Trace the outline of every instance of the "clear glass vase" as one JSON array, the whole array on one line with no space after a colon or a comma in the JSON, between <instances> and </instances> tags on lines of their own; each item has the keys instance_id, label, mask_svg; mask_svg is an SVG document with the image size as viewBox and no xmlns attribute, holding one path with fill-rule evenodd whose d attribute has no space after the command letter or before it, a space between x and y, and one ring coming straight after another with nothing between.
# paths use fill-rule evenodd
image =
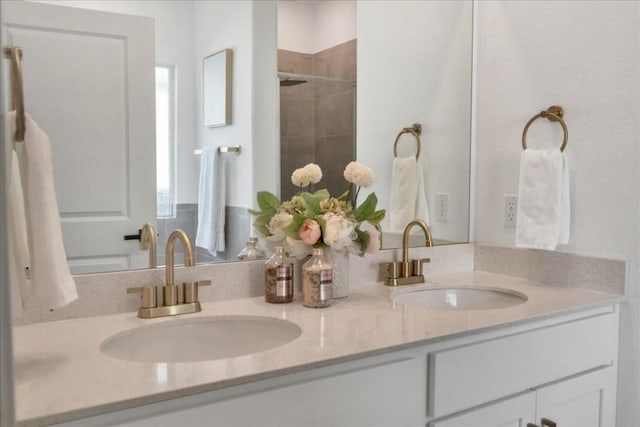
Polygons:
<instances>
[{"instance_id":1,"label":"clear glass vase","mask_svg":"<svg viewBox=\"0 0 640 427\"><path fill-rule=\"evenodd\" d=\"M330 258L333 264L333 278L332 299L339 299L348 297L350 293L349 287L350 283L350 253L345 249L340 250L326 249L327 256Z\"/></svg>"}]
</instances>

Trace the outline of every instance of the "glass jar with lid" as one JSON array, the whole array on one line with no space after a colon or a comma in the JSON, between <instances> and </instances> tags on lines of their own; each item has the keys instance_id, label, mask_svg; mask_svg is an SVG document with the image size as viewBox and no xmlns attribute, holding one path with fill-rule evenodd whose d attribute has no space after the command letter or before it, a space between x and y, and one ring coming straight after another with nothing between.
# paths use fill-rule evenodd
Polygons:
<instances>
[{"instance_id":1,"label":"glass jar with lid","mask_svg":"<svg viewBox=\"0 0 640 427\"><path fill-rule=\"evenodd\" d=\"M271 303L288 303L293 301L293 265L285 255L282 247L276 247L274 255L265 263L265 301Z\"/></svg>"},{"instance_id":2,"label":"glass jar with lid","mask_svg":"<svg viewBox=\"0 0 640 427\"><path fill-rule=\"evenodd\" d=\"M246 246L237 256L238 260L248 260L263 259L265 256L263 251L257 247L258 237L252 237L246 242Z\"/></svg>"},{"instance_id":3,"label":"glass jar with lid","mask_svg":"<svg viewBox=\"0 0 640 427\"><path fill-rule=\"evenodd\" d=\"M333 271L332 264L325 255L322 249L318 248L313 250L313 256L303 266L302 270L303 298L303 305L307 307L318 308L324 308L330 306L332 295Z\"/></svg>"}]
</instances>

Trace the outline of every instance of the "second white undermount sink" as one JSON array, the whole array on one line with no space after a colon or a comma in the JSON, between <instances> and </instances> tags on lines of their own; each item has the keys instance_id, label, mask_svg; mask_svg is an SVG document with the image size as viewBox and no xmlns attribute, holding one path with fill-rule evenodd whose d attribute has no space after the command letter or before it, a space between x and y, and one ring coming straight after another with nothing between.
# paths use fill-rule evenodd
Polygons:
<instances>
[{"instance_id":1,"label":"second white undermount sink","mask_svg":"<svg viewBox=\"0 0 640 427\"><path fill-rule=\"evenodd\" d=\"M192 362L221 359L257 353L281 346L297 338L302 332L299 326L290 321L274 318L258 316L222 316L213 316L171 320L140 327L113 335L102 342L99 348L103 353L111 357L127 361L153 363Z\"/></svg>"},{"instance_id":2,"label":"second white undermount sink","mask_svg":"<svg viewBox=\"0 0 640 427\"><path fill-rule=\"evenodd\" d=\"M392 295L392 299L398 304L436 310L488 310L504 308L524 303L528 298L525 294L504 288L471 286L434 286L426 288L397 292Z\"/></svg>"}]
</instances>

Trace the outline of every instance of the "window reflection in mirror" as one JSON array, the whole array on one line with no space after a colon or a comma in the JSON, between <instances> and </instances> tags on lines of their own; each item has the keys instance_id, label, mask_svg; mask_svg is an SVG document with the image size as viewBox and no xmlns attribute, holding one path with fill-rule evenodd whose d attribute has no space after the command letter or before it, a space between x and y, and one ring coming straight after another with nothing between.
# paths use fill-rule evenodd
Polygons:
<instances>
[{"instance_id":1,"label":"window reflection in mirror","mask_svg":"<svg viewBox=\"0 0 640 427\"><path fill-rule=\"evenodd\" d=\"M171 66L156 66L156 175L157 197L157 214L158 218L174 217L175 213L175 190L174 179L175 135L174 131L176 118L175 111L175 68Z\"/></svg>"}]
</instances>

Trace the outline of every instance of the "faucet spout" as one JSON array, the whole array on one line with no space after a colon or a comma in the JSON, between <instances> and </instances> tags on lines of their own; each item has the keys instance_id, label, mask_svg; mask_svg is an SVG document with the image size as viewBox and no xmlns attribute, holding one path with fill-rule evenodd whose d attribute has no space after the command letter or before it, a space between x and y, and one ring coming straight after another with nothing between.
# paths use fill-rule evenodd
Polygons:
<instances>
[{"instance_id":1,"label":"faucet spout","mask_svg":"<svg viewBox=\"0 0 640 427\"><path fill-rule=\"evenodd\" d=\"M409 235L412 228L417 225L423 230L425 237L425 246L429 247L433 246L433 242L432 237L430 230L428 226L423 220L415 219L407 224L404 230L403 235L402 260L401 277L409 277L410 274L408 253Z\"/></svg>"},{"instance_id":2,"label":"faucet spout","mask_svg":"<svg viewBox=\"0 0 640 427\"><path fill-rule=\"evenodd\" d=\"M174 230L168 237L166 248L166 286L174 286L174 253L176 240L180 240L184 249L184 265L187 267L195 266L192 246L191 242L187 234L181 230Z\"/></svg>"},{"instance_id":3,"label":"faucet spout","mask_svg":"<svg viewBox=\"0 0 640 427\"><path fill-rule=\"evenodd\" d=\"M146 223L143 227L140 234L140 250L149 250L149 268L157 268L157 256L156 258L157 244L156 233L154 228L152 224Z\"/></svg>"}]
</instances>

